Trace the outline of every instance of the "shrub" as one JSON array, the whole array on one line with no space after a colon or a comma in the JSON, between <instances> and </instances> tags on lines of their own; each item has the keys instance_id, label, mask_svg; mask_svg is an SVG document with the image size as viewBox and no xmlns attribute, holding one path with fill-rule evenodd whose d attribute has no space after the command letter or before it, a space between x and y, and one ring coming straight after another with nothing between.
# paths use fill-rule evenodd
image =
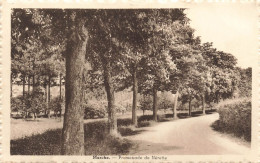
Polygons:
<instances>
[{"instance_id":1,"label":"shrub","mask_svg":"<svg viewBox=\"0 0 260 163\"><path fill-rule=\"evenodd\" d=\"M46 104L44 96L40 89L36 89L35 91L30 94L25 94L24 96L20 96L11 98L11 110L16 112L20 112L22 116L26 118L27 117L31 114L32 112L36 119L36 115L43 111L46 107Z\"/></svg>"},{"instance_id":2,"label":"shrub","mask_svg":"<svg viewBox=\"0 0 260 163\"><path fill-rule=\"evenodd\" d=\"M101 101L94 100L90 100L83 104L85 108L85 118L104 118L106 116L108 107L107 108L107 103L109 103L105 100ZM125 113L127 108L118 103L115 103L115 111L118 113Z\"/></svg>"},{"instance_id":3,"label":"shrub","mask_svg":"<svg viewBox=\"0 0 260 163\"><path fill-rule=\"evenodd\" d=\"M58 96L52 99L51 100L49 104L50 108L50 109L54 111L55 115L57 115L58 111L61 115L62 107L64 104L65 103L64 98L60 98L60 96Z\"/></svg>"},{"instance_id":4,"label":"shrub","mask_svg":"<svg viewBox=\"0 0 260 163\"><path fill-rule=\"evenodd\" d=\"M46 107L46 103L43 93L36 91L31 94L26 95L24 99L25 107L26 107L26 111L30 113L33 113L34 115L39 114L39 113L44 111Z\"/></svg>"},{"instance_id":5,"label":"shrub","mask_svg":"<svg viewBox=\"0 0 260 163\"><path fill-rule=\"evenodd\" d=\"M158 93L157 99L158 97L157 101L158 99L158 104L157 106L159 110L165 110L165 111L170 108L173 108L174 104L174 100L175 100L170 92L163 92L159 94ZM140 109L144 111L147 110L152 110L153 106L153 97L150 95L141 95L139 101L140 105Z\"/></svg>"},{"instance_id":6,"label":"shrub","mask_svg":"<svg viewBox=\"0 0 260 163\"><path fill-rule=\"evenodd\" d=\"M153 100L152 96L150 95L141 95L139 99L140 109L144 111L143 112L146 110L152 110Z\"/></svg>"},{"instance_id":7,"label":"shrub","mask_svg":"<svg viewBox=\"0 0 260 163\"><path fill-rule=\"evenodd\" d=\"M19 97L12 97L11 100L11 112L17 112L15 115L11 113L12 118L22 118L23 116L23 114L19 114L19 113L23 113L24 108L25 110L25 105L23 103L23 97L21 96L17 96Z\"/></svg>"},{"instance_id":8,"label":"shrub","mask_svg":"<svg viewBox=\"0 0 260 163\"><path fill-rule=\"evenodd\" d=\"M13 112L17 112L22 110L23 106L23 97L22 96L18 96L16 97L12 97L11 100L11 111Z\"/></svg>"},{"instance_id":9,"label":"shrub","mask_svg":"<svg viewBox=\"0 0 260 163\"><path fill-rule=\"evenodd\" d=\"M163 92L159 95L158 104L158 109L163 109L165 110L169 108L173 108L174 104L174 100L175 100L172 95L171 92Z\"/></svg>"},{"instance_id":10,"label":"shrub","mask_svg":"<svg viewBox=\"0 0 260 163\"><path fill-rule=\"evenodd\" d=\"M119 112L125 111L123 112L127 111L131 111L132 109L132 100L125 100L123 101L119 101L115 104L118 105L119 105L123 108L120 109L123 109Z\"/></svg>"},{"instance_id":11,"label":"shrub","mask_svg":"<svg viewBox=\"0 0 260 163\"><path fill-rule=\"evenodd\" d=\"M239 137L243 137L245 140L250 141L251 139L251 99L245 98L241 99L237 99L227 100L220 103L215 107L217 108L219 115L219 121L218 121L213 124L213 128L220 131L224 132L231 133Z\"/></svg>"},{"instance_id":12,"label":"shrub","mask_svg":"<svg viewBox=\"0 0 260 163\"><path fill-rule=\"evenodd\" d=\"M88 119L91 118L101 118L105 117L106 113L106 108L104 104L100 102L96 101L88 101L87 103L83 104L83 105L85 109L85 113L84 118Z\"/></svg>"}]
</instances>

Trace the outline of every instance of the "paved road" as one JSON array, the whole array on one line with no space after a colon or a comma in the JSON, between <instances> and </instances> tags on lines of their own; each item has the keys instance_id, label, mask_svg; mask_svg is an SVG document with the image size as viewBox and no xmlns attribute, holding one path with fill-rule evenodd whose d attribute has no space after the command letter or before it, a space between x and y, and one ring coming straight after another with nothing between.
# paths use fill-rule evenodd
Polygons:
<instances>
[{"instance_id":1,"label":"paved road","mask_svg":"<svg viewBox=\"0 0 260 163\"><path fill-rule=\"evenodd\" d=\"M168 122L162 122L155 126L144 128L147 130L137 135L127 137L139 144L130 151L130 154L135 155L141 155L152 154L162 155L185 154L193 155L206 154L216 155L221 154L246 154L250 151L250 147L249 143L243 142L239 139L223 134L217 132L213 130L210 126L214 121L218 119L219 114L216 113L208 115L202 116L176 120Z\"/></svg>"}]
</instances>

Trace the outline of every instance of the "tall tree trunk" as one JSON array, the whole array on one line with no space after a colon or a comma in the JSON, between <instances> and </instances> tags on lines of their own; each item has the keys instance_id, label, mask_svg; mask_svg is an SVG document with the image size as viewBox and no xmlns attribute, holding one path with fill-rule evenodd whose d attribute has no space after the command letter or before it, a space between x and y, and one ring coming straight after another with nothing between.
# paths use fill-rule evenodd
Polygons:
<instances>
[{"instance_id":1,"label":"tall tree trunk","mask_svg":"<svg viewBox=\"0 0 260 163\"><path fill-rule=\"evenodd\" d=\"M35 90L35 75L33 75L32 79L33 77L33 83L32 88L33 86L32 91L33 93Z\"/></svg>"},{"instance_id":2,"label":"tall tree trunk","mask_svg":"<svg viewBox=\"0 0 260 163\"><path fill-rule=\"evenodd\" d=\"M59 90L60 94L60 101L62 97L62 76L60 72L59 80L60 92Z\"/></svg>"},{"instance_id":3,"label":"tall tree trunk","mask_svg":"<svg viewBox=\"0 0 260 163\"><path fill-rule=\"evenodd\" d=\"M203 92L202 97L202 113L205 114L206 114L205 111L205 94Z\"/></svg>"},{"instance_id":4,"label":"tall tree trunk","mask_svg":"<svg viewBox=\"0 0 260 163\"><path fill-rule=\"evenodd\" d=\"M219 94L220 93L216 92L216 103L219 103Z\"/></svg>"},{"instance_id":5,"label":"tall tree trunk","mask_svg":"<svg viewBox=\"0 0 260 163\"><path fill-rule=\"evenodd\" d=\"M25 97L25 77L24 75L22 81L23 79L23 97Z\"/></svg>"},{"instance_id":6,"label":"tall tree trunk","mask_svg":"<svg viewBox=\"0 0 260 163\"><path fill-rule=\"evenodd\" d=\"M50 108L51 110L50 105L50 100L51 100L50 96L51 98L50 89L51 84L50 83L51 79L49 75L48 77L47 90L48 93L47 94L48 103L47 104L47 115L49 119L50 117Z\"/></svg>"},{"instance_id":7,"label":"tall tree trunk","mask_svg":"<svg viewBox=\"0 0 260 163\"><path fill-rule=\"evenodd\" d=\"M33 116L35 121L37 119L37 115L34 111Z\"/></svg>"},{"instance_id":8,"label":"tall tree trunk","mask_svg":"<svg viewBox=\"0 0 260 163\"><path fill-rule=\"evenodd\" d=\"M23 88L22 92L23 96L22 105L23 103L22 108L24 111L25 109L25 114L24 118L27 118L27 109L25 105L25 98L24 100L25 96L25 77L24 75L22 80L23 82Z\"/></svg>"},{"instance_id":9,"label":"tall tree trunk","mask_svg":"<svg viewBox=\"0 0 260 163\"><path fill-rule=\"evenodd\" d=\"M156 121L157 121L157 108L158 110L157 105L157 99L158 101L157 96L157 90L156 86L153 86L153 120Z\"/></svg>"},{"instance_id":10,"label":"tall tree trunk","mask_svg":"<svg viewBox=\"0 0 260 163\"><path fill-rule=\"evenodd\" d=\"M62 98L62 76L60 72L60 84L59 82L60 86L60 106L59 115L61 118L62 110L62 103L61 105L62 101L61 102Z\"/></svg>"},{"instance_id":11,"label":"tall tree trunk","mask_svg":"<svg viewBox=\"0 0 260 163\"><path fill-rule=\"evenodd\" d=\"M187 115L191 116L191 106L192 108L191 103L192 98L191 100L191 95L189 95L189 114Z\"/></svg>"},{"instance_id":12,"label":"tall tree trunk","mask_svg":"<svg viewBox=\"0 0 260 163\"><path fill-rule=\"evenodd\" d=\"M177 89L175 96L174 106L173 113L174 111L173 117L174 119L178 119L177 115L177 111L178 97L179 93Z\"/></svg>"},{"instance_id":13,"label":"tall tree trunk","mask_svg":"<svg viewBox=\"0 0 260 163\"><path fill-rule=\"evenodd\" d=\"M48 82L48 99L50 103L51 97L51 88L50 90L51 86L51 77L49 75Z\"/></svg>"},{"instance_id":14,"label":"tall tree trunk","mask_svg":"<svg viewBox=\"0 0 260 163\"><path fill-rule=\"evenodd\" d=\"M73 26L69 28L70 30L68 38L68 42L66 52L66 73L65 96L66 100L65 107L64 121L63 125L62 134L62 140L61 155L85 155L84 144L84 109L82 105L84 98L83 100L84 81L83 77L84 69L83 65L85 65L86 46L88 41L88 34L87 30L84 25L86 20L81 17L81 15L78 19L77 15L75 19L70 21L70 25ZM72 17L68 17L69 20ZM78 12L75 14L80 14Z\"/></svg>"},{"instance_id":15,"label":"tall tree trunk","mask_svg":"<svg viewBox=\"0 0 260 163\"><path fill-rule=\"evenodd\" d=\"M107 94L108 108L108 123L109 133L112 135L117 135L117 121L115 108L115 104L114 89L112 84L112 80L111 75L112 69L108 60L105 59L103 55L103 64L102 62L104 69L104 81L105 89Z\"/></svg>"},{"instance_id":16,"label":"tall tree trunk","mask_svg":"<svg viewBox=\"0 0 260 163\"><path fill-rule=\"evenodd\" d=\"M132 124L137 127L137 114L136 116L137 103L138 87L138 83L136 75L137 73L137 69L135 65L133 67L133 72L132 76L133 80L133 97L132 112Z\"/></svg>"},{"instance_id":17,"label":"tall tree trunk","mask_svg":"<svg viewBox=\"0 0 260 163\"><path fill-rule=\"evenodd\" d=\"M28 94L30 94L30 76L28 76Z\"/></svg>"},{"instance_id":18,"label":"tall tree trunk","mask_svg":"<svg viewBox=\"0 0 260 163\"><path fill-rule=\"evenodd\" d=\"M47 91L49 91L48 86L49 86L46 82L45 89L45 95L47 107L45 111L45 116L48 116L49 104L49 97L48 99L49 94L48 96L49 92Z\"/></svg>"}]
</instances>

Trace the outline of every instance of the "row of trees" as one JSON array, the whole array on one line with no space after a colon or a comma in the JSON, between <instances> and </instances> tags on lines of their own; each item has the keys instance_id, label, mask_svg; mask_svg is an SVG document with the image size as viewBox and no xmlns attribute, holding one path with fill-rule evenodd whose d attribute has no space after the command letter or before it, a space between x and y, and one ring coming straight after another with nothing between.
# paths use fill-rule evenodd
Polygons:
<instances>
[{"instance_id":1,"label":"row of trees","mask_svg":"<svg viewBox=\"0 0 260 163\"><path fill-rule=\"evenodd\" d=\"M132 9L124 10L120 9L102 10L85 10L13 9L12 14L12 80L18 77L25 83L33 82L33 88L50 84L51 79L58 76L65 78L65 113L64 117L62 154L84 154L84 124L83 119L84 113L83 104L85 91L91 91L104 86L108 103L108 125L109 133L113 135L117 134L117 124L115 106L115 92L131 87L133 91L132 114L132 124L137 126L137 117L136 113L138 93L153 95L153 119L157 121L157 91L170 91L175 94L174 117L177 117L177 108L178 95L183 102L189 102L189 109L191 113L191 100L195 98L201 100L204 114L206 103L217 102L221 99L232 97L239 87L243 87L240 81L243 77L247 79L243 69L236 67L236 59L233 55L214 49L212 43L201 43L199 37L194 37L194 30L189 25L189 20L186 16L183 9Z\"/></svg>"}]
</instances>

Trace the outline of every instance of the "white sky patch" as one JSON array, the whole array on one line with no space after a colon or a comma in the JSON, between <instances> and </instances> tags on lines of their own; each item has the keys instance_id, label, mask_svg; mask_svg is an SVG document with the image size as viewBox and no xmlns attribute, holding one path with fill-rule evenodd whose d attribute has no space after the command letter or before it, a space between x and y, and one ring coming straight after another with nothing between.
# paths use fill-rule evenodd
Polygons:
<instances>
[{"instance_id":1,"label":"white sky patch","mask_svg":"<svg viewBox=\"0 0 260 163\"><path fill-rule=\"evenodd\" d=\"M238 60L238 66L245 68L247 67L251 67L252 63L256 62L257 56L258 55L257 48L258 44L257 43L257 9L256 4L226 3L212 4L208 3L206 4L194 4L186 11L187 15L191 20L191 27L196 30L195 35L197 36L201 36L202 43L209 42L213 42L213 46L219 50L229 53L233 54Z\"/></svg>"}]
</instances>

